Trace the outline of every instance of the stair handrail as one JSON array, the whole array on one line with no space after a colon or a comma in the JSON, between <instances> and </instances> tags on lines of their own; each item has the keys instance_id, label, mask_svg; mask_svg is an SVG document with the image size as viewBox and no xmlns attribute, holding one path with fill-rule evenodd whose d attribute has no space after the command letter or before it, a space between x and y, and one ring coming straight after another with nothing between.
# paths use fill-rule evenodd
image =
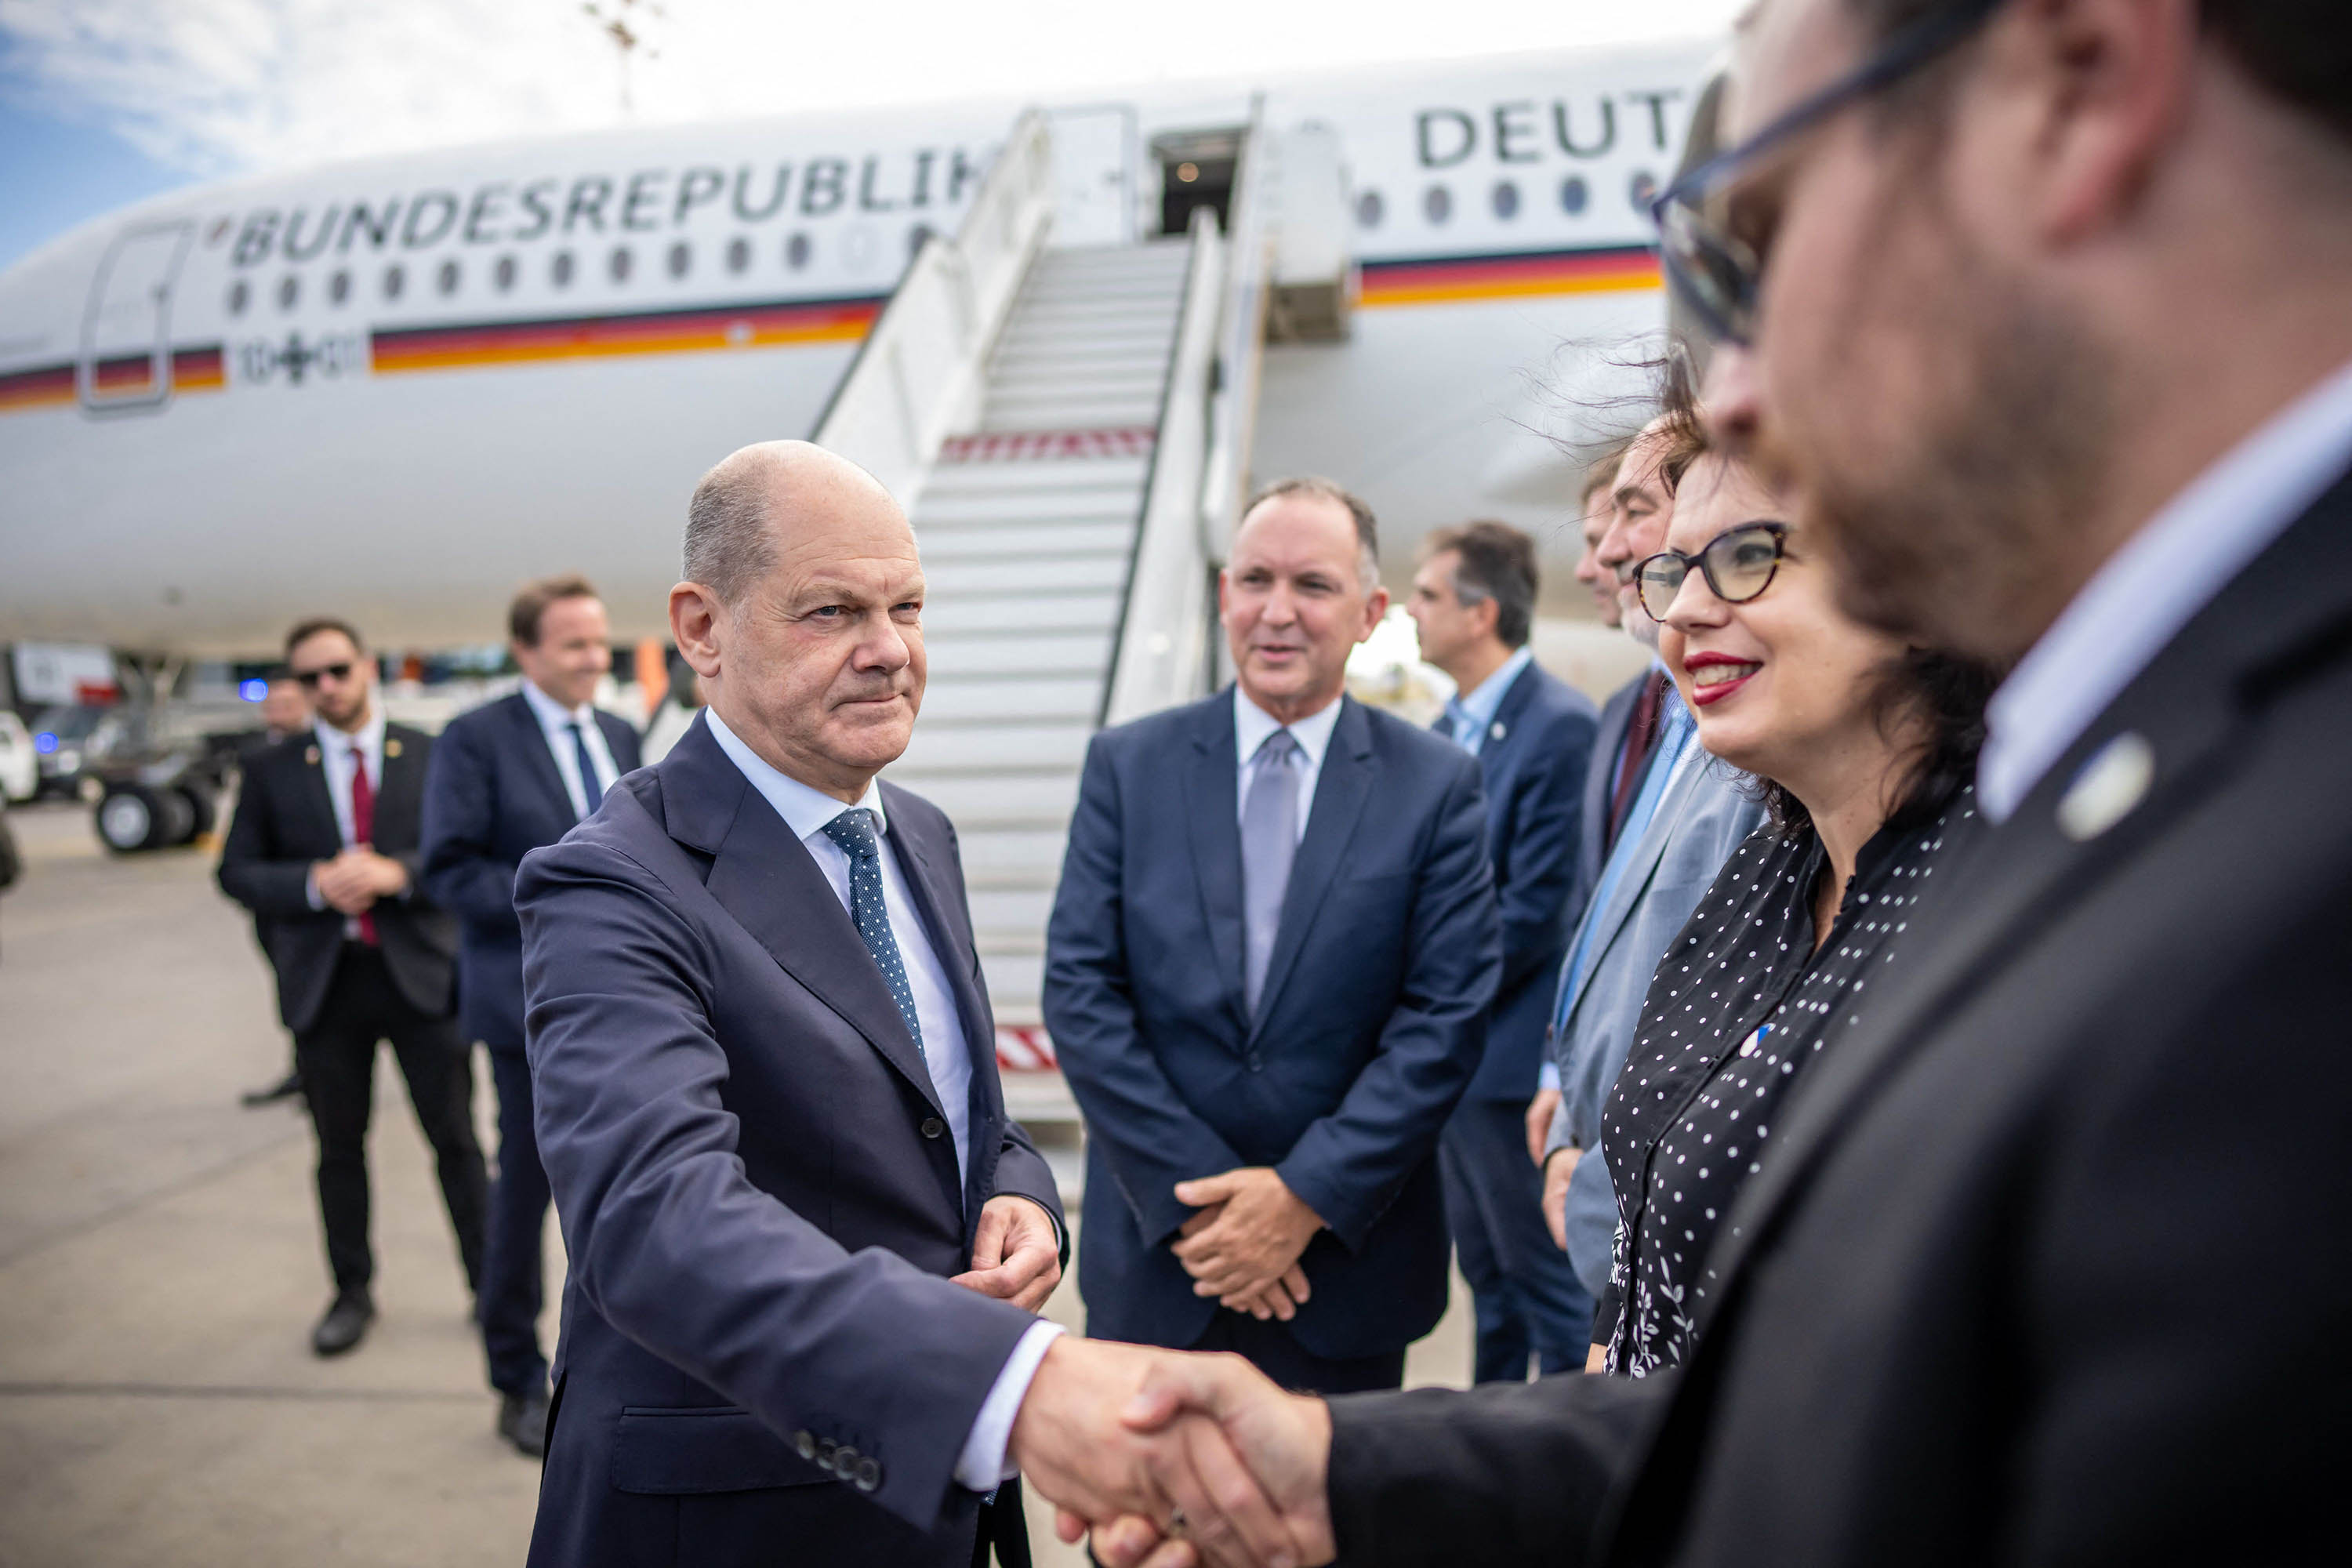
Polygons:
<instances>
[{"instance_id":1,"label":"stair handrail","mask_svg":"<svg viewBox=\"0 0 2352 1568\"><path fill-rule=\"evenodd\" d=\"M1208 563L1221 565L1248 490L1276 237L1269 212L1268 187L1272 154L1262 93L1253 96L1247 129L1242 144L1230 205L1228 262L1218 308L1218 342L1211 413L1210 441L1202 478L1199 510Z\"/></svg>"},{"instance_id":2,"label":"stair handrail","mask_svg":"<svg viewBox=\"0 0 2352 1568\"><path fill-rule=\"evenodd\" d=\"M1202 525L1202 483L1213 443L1212 418L1221 299L1225 292L1227 249L1213 210L1204 205L1192 214L1184 290L1162 392L1153 446L1113 634L1112 655L1096 719L1108 727L1202 694L1211 668L1212 560Z\"/></svg>"},{"instance_id":3,"label":"stair handrail","mask_svg":"<svg viewBox=\"0 0 2352 1568\"><path fill-rule=\"evenodd\" d=\"M951 237L934 233L919 247L818 419L812 440L862 465L908 506L948 436L976 415L986 361L1049 226L1055 201L1050 122L1040 110L1024 111Z\"/></svg>"}]
</instances>

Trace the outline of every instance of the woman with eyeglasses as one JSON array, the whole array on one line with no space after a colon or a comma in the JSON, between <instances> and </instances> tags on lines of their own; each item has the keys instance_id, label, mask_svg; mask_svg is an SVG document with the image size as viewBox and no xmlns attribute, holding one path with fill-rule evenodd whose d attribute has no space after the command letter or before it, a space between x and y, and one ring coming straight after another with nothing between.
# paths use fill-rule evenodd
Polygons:
<instances>
[{"instance_id":1,"label":"woman with eyeglasses","mask_svg":"<svg viewBox=\"0 0 2352 1568\"><path fill-rule=\"evenodd\" d=\"M1603 1110L1601 1144L1621 1211L1612 1279L1596 1312L1594 1359L1608 1371L1638 1376L1681 1362L1706 1307L1708 1247L1741 1186L1764 1160L1785 1100L1820 1055L1835 1049L1897 963L1911 905L1930 893L1977 828L1969 784L1992 677L1976 665L1907 647L1841 614L1828 573L1773 495L1745 466L1710 453L1685 475L1665 549L1635 567L1641 605L1661 624L1660 653L1694 715L1700 745L1758 781L1770 820L1735 853L1660 964L1623 1071Z\"/></svg>"}]
</instances>

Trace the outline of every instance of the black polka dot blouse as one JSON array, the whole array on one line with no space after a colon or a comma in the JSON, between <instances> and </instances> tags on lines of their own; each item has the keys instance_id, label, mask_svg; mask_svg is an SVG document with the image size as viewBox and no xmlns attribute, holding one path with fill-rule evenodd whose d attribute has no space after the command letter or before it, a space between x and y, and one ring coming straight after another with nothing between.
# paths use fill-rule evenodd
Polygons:
<instances>
[{"instance_id":1,"label":"black polka dot blouse","mask_svg":"<svg viewBox=\"0 0 2352 1568\"><path fill-rule=\"evenodd\" d=\"M1639 1376L1682 1361L1713 1283L1706 1263L1715 1231L1743 1183L1760 1167L1782 1100L1815 1058L1861 1022L1899 956L1915 906L1979 830L1972 789L1960 787L1926 826L1883 829L1864 847L1827 941L1814 950L1813 896L1826 869L1824 848L1810 827L1789 837L1767 824L1736 851L1663 960L1647 996L1627 1064L1603 1108L1601 1146L1620 1208L1612 1278L1596 1310L1595 1342L1605 1342L1607 1371Z\"/></svg>"}]
</instances>

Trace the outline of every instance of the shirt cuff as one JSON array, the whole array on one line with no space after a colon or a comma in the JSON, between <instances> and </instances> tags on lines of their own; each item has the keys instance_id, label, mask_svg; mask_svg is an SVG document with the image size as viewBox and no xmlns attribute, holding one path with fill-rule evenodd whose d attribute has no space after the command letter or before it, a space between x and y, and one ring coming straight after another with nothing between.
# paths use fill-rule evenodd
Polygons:
<instances>
[{"instance_id":1,"label":"shirt cuff","mask_svg":"<svg viewBox=\"0 0 2352 1568\"><path fill-rule=\"evenodd\" d=\"M306 900L314 911L323 911L328 907L318 887L316 869L313 868L306 871L305 889Z\"/></svg>"},{"instance_id":2,"label":"shirt cuff","mask_svg":"<svg viewBox=\"0 0 2352 1568\"><path fill-rule=\"evenodd\" d=\"M1559 1068L1557 1063L1548 1058L1540 1064L1538 1077L1538 1089L1559 1093L1561 1088L1561 1077Z\"/></svg>"},{"instance_id":3,"label":"shirt cuff","mask_svg":"<svg viewBox=\"0 0 2352 1568\"><path fill-rule=\"evenodd\" d=\"M1042 1319L1024 1331L984 1400L959 1457L952 1479L970 1490L990 1493L1018 1472L1006 1459L1011 1433L1018 1411L1047 1349L1066 1331L1059 1325Z\"/></svg>"}]
</instances>

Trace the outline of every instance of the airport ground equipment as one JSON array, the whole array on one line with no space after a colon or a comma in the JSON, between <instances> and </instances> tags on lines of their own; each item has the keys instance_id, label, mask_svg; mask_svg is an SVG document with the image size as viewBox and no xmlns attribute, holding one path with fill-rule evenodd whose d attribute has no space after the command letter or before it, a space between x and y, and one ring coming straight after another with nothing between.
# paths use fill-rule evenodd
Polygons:
<instances>
[{"instance_id":1,"label":"airport ground equipment","mask_svg":"<svg viewBox=\"0 0 2352 1568\"><path fill-rule=\"evenodd\" d=\"M1008 1102L1030 1121L1076 1120L1039 1013L1045 930L1087 744L1097 729L1201 694L1216 674L1213 573L1243 489L1273 246L1257 213L1260 132L1255 121L1232 132L1238 154L1229 240L1213 207L1192 209L1182 236L1056 246L1074 182L1056 174L1052 120L1025 115L958 235L935 238L915 260L839 390L814 438L862 462L906 497L926 566L929 689L912 744L888 776L940 804L957 826L980 954L996 1014ZM1099 242L1098 224L1068 225Z\"/></svg>"}]
</instances>

